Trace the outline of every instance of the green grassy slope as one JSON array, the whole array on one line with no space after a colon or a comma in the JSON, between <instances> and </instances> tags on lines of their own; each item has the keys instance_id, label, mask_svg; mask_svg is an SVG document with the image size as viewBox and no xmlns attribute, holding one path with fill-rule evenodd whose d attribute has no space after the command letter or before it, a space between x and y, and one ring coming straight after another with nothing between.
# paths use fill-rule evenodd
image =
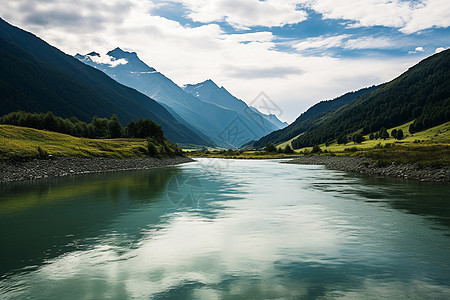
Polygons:
<instances>
[{"instance_id":1,"label":"green grassy slope","mask_svg":"<svg viewBox=\"0 0 450 300\"><path fill-rule=\"evenodd\" d=\"M6 125L0 125L0 160L19 160L43 157L38 150L38 146L46 154L56 157L65 157L69 156L84 157L132 158L144 157L148 156L147 143L145 139L95 139L79 138L64 134L22 127ZM162 154L164 149L158 149Z\"/></svg>"}]
</instances>

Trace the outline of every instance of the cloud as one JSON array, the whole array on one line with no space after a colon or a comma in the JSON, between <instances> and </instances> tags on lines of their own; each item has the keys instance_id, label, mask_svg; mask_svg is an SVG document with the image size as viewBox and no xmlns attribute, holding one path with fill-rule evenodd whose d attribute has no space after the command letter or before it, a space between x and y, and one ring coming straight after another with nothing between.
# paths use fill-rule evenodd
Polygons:
<instances>
[{"instance_id":1,"label":"cloud","mask_svg":"<svg viewBox=\"0 0 450 300\"><path fill-rule=\"evenodd\" d=\"M325 50L330 48L355 49L382 49L395 48L396 46L394 42L390 38L384 37L360 37L352 38L352 35L348 34L341 34L343 35L329 36L322 36L310 38L304 40L292 46L299 51L313 49Z\"/></svg>"},{"instance_id":2,"label":"cloud","mask_svg":"<svg viewBox=\"0 0 450 300\"><path fill-rule=\"evenodd\" d=\"M416 54L414 53L424 52L424 48L420 46L418 47L416 47L414 51L408 51L408 54Z\"/></svg>"},{"instance_id":3,"label":"cloud","mask_svg":"<svg viewBox=\"0 0 450 300\"><path fill-rule=\"evenodd\" d=\"M105 53L117 47L136 52L142 60L179 84L198 82L211 78L240 99L251 101L263 90L283 111L283 120L291 121L310 106L323 99L330 99L349 91L390 80L418 61L420 57L413 55L404 57L338 58L327 55L305 55L301 52L310 49L341 47L348 49L362 49L370 46L387 47L390 41L380 37L359 37L353 34L336 34L295 41L298 51L276 51L281 39L267 28L260 32L247 32L240 34L229 34L217 24L200 24L190 27L154 14L155 4L147 0L2 0L0 15L9 22L35 34L68 54L94 52ZM240 26L283 24L300 20L305 17L304 12L296 10L291 1L242 1L243 6L256 9L247 15L238 8L234 11L225 2L216 0L217 8L206 6L214 13L208 17L215 20L222 19ZM187 14L196 13L195 2L186 0L184 6L189 8ZM69 21L65 22L63 17L70 12L75 12ZM198 11L206 20L208 16L200 7ZM276 8L271 14L265 7Z\"/></svg>"},{"instance_id":4,"label":"cloud","mask_svg":"<svg viewBox=\"0 0 450 300\"><path fill-rule=\"evenodd\" d=\"M231 66L227 71L230 76L234 78L256 79L263 78L285 78L291 75L299 75L303 73L301 69L297 67L288 67L280 66L270 67L252 66L248 66L247 68Z\"/></svg>"},{"instance_id":5,"label":"cloud","mask_svg":"<svg viewBox=\"0 0 450 300\"><path fill-rule=\"evenodd\" d=\"M313 49L317 48L324 49L330 48L341 47L344 45L344 40L349 38L352 35L344 34L343 35L331 36L322 36L309 38L293 46L298 50L300 51L302 50Z\"/></svg>"},{"instance_id":6,"label":"cloud","mask_svg":"<svg viewBox=\"0 0 450 300\"><path fill-rule=\"evenodd\" d=\"M399 30L406 34L410 34L416 32L427 29L438 27L444 28L450 26L450 1L446 0L428 0L411 11L410 17L407 23Z\"/></svg>"},{"instance_id":7,"label":"cloud","mask_svg":"<svg viewBox=\"0 0 450 300\"><path fill-rule=\"evenodd\" d=\"M111 67L115 67L119 65L124 65L128 63L128 62L125 58L117 59L106 54L102 55L89 55L89 58L94 62L100 64L105 64L110 66Z\"/></svg>"},{"instance_id":8,"label":"cloud","mask_svg":"<svg viewBox=\"0 0 450 300\"><path fill-rule=\"evenodd\" d=\"M423 30L436 27L444 28L450 26L450 2L446 0L410 1L390 0L367 0L363 1L343 0L308 0L303 3L303 7L311 9L322 14L325 19L341 19L350 20L355 22L348 27L364 27L381 26L398 28L402 33L409 34Z\"/></svg>"},{"instance_id":9,"label":"cloud","mask_svg":"<svg viewBox=\"0 0 450 300\"><path fill-rule=\"evenodd\" d=\"M396 48L396 46L393 40L389 38L385 37L359 37L361 38L350 39L346 42L344 48L349 49L383 49Z\"/></svg>"},{"instance_id":10,"label":"cloud","mask_svg":"<svg viewBox=\"0 0 450 300\"><path fill-rule=\"evenodd\" d=\"M446 49L442 47L438 47L438 49L437 47L434 53L439 53L445 50Z\"/></svg>"},{"instance_id":11,"label":"cloud","mask_svg":"<svg viewBox=\"0 0 450 300\"><path fill-rule=\"evenodd\" d=\"M188 9L187 16L196 22L208 23L213 22L226 22L236 28L243 29L254 26L265 26L269 27L278 26L282 26L288 24L295 24L306 20L307 14L303 11L297 9L297 1L287 0L266 0L264 1L256 0L173 0L170 2L176 2L181 3Z\"/></svg>"}]
</instances>

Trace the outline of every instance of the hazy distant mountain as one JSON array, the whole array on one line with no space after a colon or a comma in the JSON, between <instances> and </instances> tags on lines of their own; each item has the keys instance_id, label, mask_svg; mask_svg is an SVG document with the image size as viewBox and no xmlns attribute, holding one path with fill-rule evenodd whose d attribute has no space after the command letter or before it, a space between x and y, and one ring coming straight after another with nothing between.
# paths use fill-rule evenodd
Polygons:
<instances>
[{"instance_id":1,"label":"hazy distant mountain","mask_svg":"<svg viewBox=\"0 0 450 300\"><path fill-rule=\"evenodd\" d=\"M183 87L184 91L201 99L206 102L213 103L226 108L236 111L245 118L250 118L253 120L258 122L261 127L271 131L280 129L286 127L288 124L279 120L274 114L265 115L252 106L249 107L245 102L235 97L231 94L223 87L219 87L211 80L209 79L205 81L197 84L188 84Z\"/></svg>"},{"instance_id":2,"label":"hazy distant mountain","mask_svg":"<svg viewBox=\"0 0 450 300\"><path fill-rule=\"evenodd\" d=\"M101 70L122 84L132 87L158 101L170 111L179 121L190 125L196 129L198 133L208 137L217 145L225 147L238 147L247 142L258 138L274 130L278 129L276 120L269 122L262 122L262 126L241 113L244 108L250 110L246 104L230 95L233 99L221 99L228 102L221 104L218 98L206 101L202 98L187 93L174 82L140 60L135 52L127 52L116 48L103 57L94 52L84 55L77 54L75 57L87 64ZM252 110L251 116L259 114ZM272 116L266 118L272 120Z\"/></svg>"},{"instance_id":3,"label":"hazy distant mountain","mask_svg":"<svg viewBox=\"0 0 450 300\"><path fill-rule=\"evenodd\" d=\"M70 56L63 53L32 34L15 27L0 19L0 84L0 114L21 110L31 112L44 112L51 111L60 117L69 117L74 116L89 123L94 115L110 118L112 114L117 114L120 121L124 124L140 118L149 118L161 125L168 138L176 142L200 144L207 143L200 136L178 121L160 104L135 90L118 83L103 73L82 63Z\"/></svg>"}]
</instances>

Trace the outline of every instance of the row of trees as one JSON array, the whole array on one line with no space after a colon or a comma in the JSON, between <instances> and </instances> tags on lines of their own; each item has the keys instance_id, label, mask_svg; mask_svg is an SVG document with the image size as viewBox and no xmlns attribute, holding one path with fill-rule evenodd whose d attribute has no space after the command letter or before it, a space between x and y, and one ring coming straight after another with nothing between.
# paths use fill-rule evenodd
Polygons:
<instances>
[{"instance_id":1,"label":"row of trees","mask_svg":"<svg viewBox=\"0 0 450 300\"><path fill-rule=\"evenodd\" d=\"M270 143L265 146L264 150L269 153L278 153L293 154L294 152L294 151L290 145L286 145L284 148L280 147L277 150L277 147L272 143Z\"/></svg>"},{"instance_id":2,"label":"row of trees","mask_svg":"<svg viewBox=\"0 0 450 300\"><path fill-rule=\"evenodd\" d=\"M31 113L20 111L10 113L0 117L0 124L6 124L56 132L67 134L78 137L95 138L142 138L151 137L160 143L165 139L163 131L160 125L149 119L141 119L135 122L131 122L125 127L122 126L115 114L109 119L105 118L101 118L94 116L92 120L89 124L79 120L75 117L67 118L66 119L56 116L52 112L42 113Z\"/></svg>"},{"instance_id":3,"label":"row of trees","mask_svg":"<svg viewBox=\"0 0 450 300\"><path fill-rule=\"evenodd\" d=\"M395 139L400 140L404 138L404 133L402 129L397 130L396 128L392 130L390 136L386 128L382 127L379 131L374 134L375 133L370 133L369 138L369 140L387 139L391 136ZM362 143L365 139L362 133L357 133L352 136L353 137L348 137L345 135L340 135L336 140L338 144L344 144L348 143L352 141L356 143Z\"/></svg>"}]
</instances>

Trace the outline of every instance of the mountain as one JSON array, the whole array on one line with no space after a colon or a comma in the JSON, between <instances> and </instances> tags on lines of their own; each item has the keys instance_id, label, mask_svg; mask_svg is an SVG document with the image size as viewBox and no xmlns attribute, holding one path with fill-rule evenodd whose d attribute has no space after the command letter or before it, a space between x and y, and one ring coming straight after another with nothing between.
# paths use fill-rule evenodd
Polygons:
<instances>
[{"instance_id":1,"label":"mountain","mask_svg":"<svg viewBox=\"0 0 450 300\"><path fill-rule=\"evenodd\" d=\"M84 63L94 67L104 72L112 78L125 85L130 86L156 100L170 111L179 122L192 126L201 137L211 139L218 146L235 148L251 140L256 139L274 130L278 129L276 121L264 122L262 127L247 118L242 117L242 108L249 108L244 102L236 99L227 99L238 103L221 103L215 99L208 99L208 101L190 94L186 92L167 77L141 61L135 52L128 52L117 48L107 53L103 58L94 52L84 55L77 54L75 57Z\"/></svg>"},{"instance_id":2,"label":"mountain","mask_svg":"<svg viewBox=\"0 0 450 300\"><path fill-rule=\"evenodd\" d=\"M201 83L195 84L188 84L183 87L183 90L190 94L199 98L206 102L212 103L235 111L243 117L246 118L250 117L253 120L258 122L261 127L266 128L271 131L280 129L286 127L288 124L279 120L274 114L267 115L262 113L254 107L248 105L243 101L235 97L231 94L223 87L219 87L210 79L209 79Z\"/></svg>"},{"instance_id":3,"label":"mountain","mask_svg":"<svg viewBox=\"0 0 450 300\"><path fill-rule=\"evenodd\" d=\"M321 101L310 108L298 117L295 121L285 128L275 131L253 143L253 146L257 148L264 148L268 143L278 144L291 139L307 131L313 127L316 121L325 115L336 110L361 96L376 90L380 86L374 86L362 89L354 92L350 92L331 100Z\"/></svg>"},{"instance_id":4,"label":"mountain","mask_svg":"<svg viewBox=\"0 0 450 300\"><path fill-rule=\"evenodd\" d=\"M149 118L161 125L168 138L176 142L185 143L203 144L207 142L192 130L177 120L160 104L135 90L120 84L103 73L82 63L78 60L64 53L32 34L11 25L0 18L0 83L0 114L3 115L13 111L45 112L50 111L59 116L64 117L74 116L89 123L94 115L110 118L112 114L117 114L122 124L141 118Z\"/></svg>"},{"instance_id":5,"label":"mountain","mask_svg":"<svg viewBox=\"0 0 450 300\"><path fill-rule=\"evenodd\" d=\"M307 130L300 136L292 141L292 147L297 148L319 144L336 139L342 136L350 135L358 130L365 134L379 131L382 127L391 128L414 120L409 129L411 133L427 129L450 121L450 49L428 57L409 69L397 78L343 106L337 110L331 112L315 120Z\"/></svg>"}]
</instances>

